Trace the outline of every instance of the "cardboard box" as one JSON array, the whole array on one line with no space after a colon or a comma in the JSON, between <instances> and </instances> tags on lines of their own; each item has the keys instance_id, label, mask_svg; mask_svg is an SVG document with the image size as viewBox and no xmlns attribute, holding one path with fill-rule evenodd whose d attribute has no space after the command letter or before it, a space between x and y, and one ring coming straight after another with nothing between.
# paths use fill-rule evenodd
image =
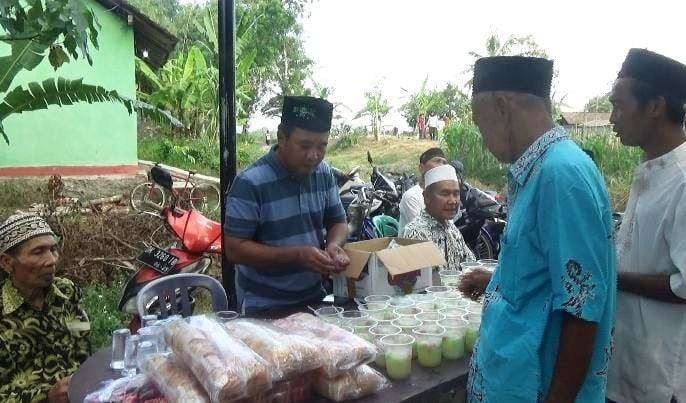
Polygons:
<instances>
[{"instance_id":1,"label":"cardboard box","mask_svg":"<svg viewBox=\"0 0 686 403\"><path fill-rule=\"evenodd\" d=\"M350 259L350 264L344 273L334 276L334 296L353 298L358 298L374 294L395 295L421 291L427 287L433 285L432 274L433 266L446 265L445 258L432 241L401 238L379 238L370 240L351 243L346 244L344 248ZM389 244L393 239L401 246L393 249L387 249Z\"/></svg>"}]
</instances>

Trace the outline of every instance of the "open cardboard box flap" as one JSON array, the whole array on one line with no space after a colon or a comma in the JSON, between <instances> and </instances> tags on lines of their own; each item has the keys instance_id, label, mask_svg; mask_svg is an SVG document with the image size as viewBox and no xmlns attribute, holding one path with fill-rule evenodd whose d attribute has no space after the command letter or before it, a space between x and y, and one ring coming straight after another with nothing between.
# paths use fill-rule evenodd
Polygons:
<instances>
[{"instance_id":1,"label":"open cardboard box flap","mask_svg":"<svg viewBox=\"0 0 686 403\"><path fill-rule=\"evenodd\" d=\"M447 264L445 260L433 242L413 239L387 237L345 244L345 248L351 262L344 273L346 277L358 279L370 258L374 252L392 276L418 270L424 268ZM402 247L393 249L386 249L393 238Z\"/></svg>"}]
</instances>

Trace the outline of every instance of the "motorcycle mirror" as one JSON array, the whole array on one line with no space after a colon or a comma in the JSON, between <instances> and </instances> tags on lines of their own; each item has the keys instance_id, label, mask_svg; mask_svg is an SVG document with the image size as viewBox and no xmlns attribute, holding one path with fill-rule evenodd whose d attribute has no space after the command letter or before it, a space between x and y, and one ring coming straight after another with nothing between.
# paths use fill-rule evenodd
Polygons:
<instances>
[{"instance_id":1,"label":"motorcycle mirror","mask_svg":"<svg viewBox=\"0 0 686 403\"><path fill-rule=\"evenodd\" d=\"M371 164L373 164L373 161L370 151L367 151L367 161Z\"/></svg>"}]
</instances>

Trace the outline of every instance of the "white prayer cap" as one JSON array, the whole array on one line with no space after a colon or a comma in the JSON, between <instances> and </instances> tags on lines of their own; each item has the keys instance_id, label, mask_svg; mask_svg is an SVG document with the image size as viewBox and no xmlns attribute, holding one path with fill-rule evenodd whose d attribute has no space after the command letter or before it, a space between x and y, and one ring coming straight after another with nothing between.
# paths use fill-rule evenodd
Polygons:
<instances>
[{"instance_id":1,"label":"white prayer cap","mask_svg":"<svg viewBox=\"0 0 686 403\"><path fill-rule=\"evenodd\" d=\"M424 187L428 188L431 184L442 181L452 181L459 182L456 172L453 166L445 164L431 169L426 172L424 178Z\"/></svg>"}]
</instances>

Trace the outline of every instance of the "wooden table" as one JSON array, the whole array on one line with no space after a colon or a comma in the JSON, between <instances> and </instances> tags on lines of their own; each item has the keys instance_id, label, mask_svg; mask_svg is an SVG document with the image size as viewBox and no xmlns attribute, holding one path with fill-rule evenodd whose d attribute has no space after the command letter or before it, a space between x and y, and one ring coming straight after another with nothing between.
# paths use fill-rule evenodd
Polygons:
<instances>
[{"instance_id":1,"label":"wooden table","mask_svg":"<svg viewBox=\"0 0 686 403\"><path fill-rule=\"evenodd\" d=\"M442 365L434 369L426 369L413 362L412 374L409 379L401 381L393 381L390 388L378 394L369 396L355 401L362 403L420 402L427 401L432 397L453 390L464 390L467 380L469 357L461 360L453 361L444 360ZM120 377L119 372L112 371L109 367L111 356L111 350L107 348L98 351L86 361L72 377L69 389L70 403L82 403L86 395L96 390L101 383L109 379L116 379ZM329 400L317 396L312 402L319 403L329 402ZM382 369L380 372L385 373Z\"/></svg>"}]
</instances>

